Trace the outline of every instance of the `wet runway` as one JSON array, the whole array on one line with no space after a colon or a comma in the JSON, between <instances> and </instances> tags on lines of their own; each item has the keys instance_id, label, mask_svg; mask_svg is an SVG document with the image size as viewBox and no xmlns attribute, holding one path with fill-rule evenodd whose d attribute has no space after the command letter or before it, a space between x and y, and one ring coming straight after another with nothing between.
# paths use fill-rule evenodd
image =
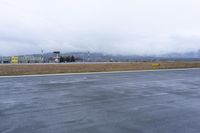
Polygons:
<instances>
[{"instance_id":1,"label":"wet runway","mask_svg":"<svg viewBox=\"0 0 200 133\"><path fill-rule=\"evenodd\" d=\"M200 129L200 69L189 70L145 72L113 73L76 75L33 77L0 78L0 133L199 133Z\"/></svg>"}]
</instances>

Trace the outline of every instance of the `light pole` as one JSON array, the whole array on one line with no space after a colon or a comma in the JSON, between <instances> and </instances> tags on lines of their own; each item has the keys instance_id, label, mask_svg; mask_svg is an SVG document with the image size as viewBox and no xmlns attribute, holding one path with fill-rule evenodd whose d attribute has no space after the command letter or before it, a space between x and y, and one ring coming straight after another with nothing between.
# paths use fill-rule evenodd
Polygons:
<instances>
[{"instance_id":1,"label":"light pole","mask_svg":"<svg viewBox=\"0 0 200 133\"><path fill-rule=\"evenodd\" d=\"M90 58L90 51L88 51L88 57L87 61L89 62Z\"/></svg>"},{"instance_id":2,"label":"light pole","mask_svg":"<svg viewBox=\"0 0 200 133\"><path fill-rule=\"evenodd\" d=\"M3 56L1 56L1 64L3 64L4 63L3 58Z\"/></svg>"},{"instance_id":3,"label":"light pole","mask_svg":"<svg viewBox=\"0 0 200 133\"><path fill-rule=\"evenodd\" d=\"M43 55L44 51L42 50L41 49L42 59L42 63L44 63L44 53Z\"/></svg>"}]
</instances>

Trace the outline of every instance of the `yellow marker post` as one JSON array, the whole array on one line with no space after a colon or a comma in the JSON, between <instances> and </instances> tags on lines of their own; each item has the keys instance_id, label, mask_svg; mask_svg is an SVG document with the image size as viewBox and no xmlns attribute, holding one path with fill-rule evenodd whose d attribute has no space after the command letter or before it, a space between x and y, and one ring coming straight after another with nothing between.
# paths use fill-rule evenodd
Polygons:
<instances>
[{"instance_id":1,"label":"yellow marker post","mask_svg":"<svg viewBox=\"0 0 200 133\"><path fill-rule=\"evenodd\" d=\"M160 64L159 63L155 63L153 64L152 65L152 69L156 69L160 67Z\"/></svg>"}]
</instances>

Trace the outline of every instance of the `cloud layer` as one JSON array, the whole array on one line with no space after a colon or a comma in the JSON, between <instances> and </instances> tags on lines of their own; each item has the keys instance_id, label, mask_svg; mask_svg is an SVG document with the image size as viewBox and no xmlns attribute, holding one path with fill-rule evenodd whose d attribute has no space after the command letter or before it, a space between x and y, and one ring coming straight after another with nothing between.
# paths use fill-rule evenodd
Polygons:
<instances>
[{"instance_id":1,"label":"cloud layer","mask_svg":"<svg viewBox=\"0 0 200 133\"><path fill-rule=\"evenodd\" d=\"M91 0L40 0L0 0L0 55L12 55L19 54L40 53L42 48L45 52L50 52L55 50L59 50L63 52L82 51L100 52L112 54L118 54L129 55L133 54L146 55L152 55L164 54L174 52L180 52L197 51L200 47L200 2L197 0L169 0L167 1L155 0Z\"/></svg>"}]
</instances>

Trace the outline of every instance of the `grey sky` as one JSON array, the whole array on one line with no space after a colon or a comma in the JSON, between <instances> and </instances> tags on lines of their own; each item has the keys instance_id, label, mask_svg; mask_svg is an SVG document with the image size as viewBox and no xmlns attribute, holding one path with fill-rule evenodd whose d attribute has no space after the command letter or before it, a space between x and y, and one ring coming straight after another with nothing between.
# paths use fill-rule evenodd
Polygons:
<instances>
[{"instance_id":1,"label":"grey sky","mask_svg":"<svg viewBox=\"0 0 200 133\"><path fill-rule=\"evenodd\" d=\"M178 52L197 51L200 47L200 0L8 0L0 0L0 55L12 55L19 54L40 53L41 49L47 52L50 52L54 50L60 50L63 52L82 51L101 52L115 54L137 54L141 55L158 54L163 54L173 52Z\"/></svg>"}]
</instances>

